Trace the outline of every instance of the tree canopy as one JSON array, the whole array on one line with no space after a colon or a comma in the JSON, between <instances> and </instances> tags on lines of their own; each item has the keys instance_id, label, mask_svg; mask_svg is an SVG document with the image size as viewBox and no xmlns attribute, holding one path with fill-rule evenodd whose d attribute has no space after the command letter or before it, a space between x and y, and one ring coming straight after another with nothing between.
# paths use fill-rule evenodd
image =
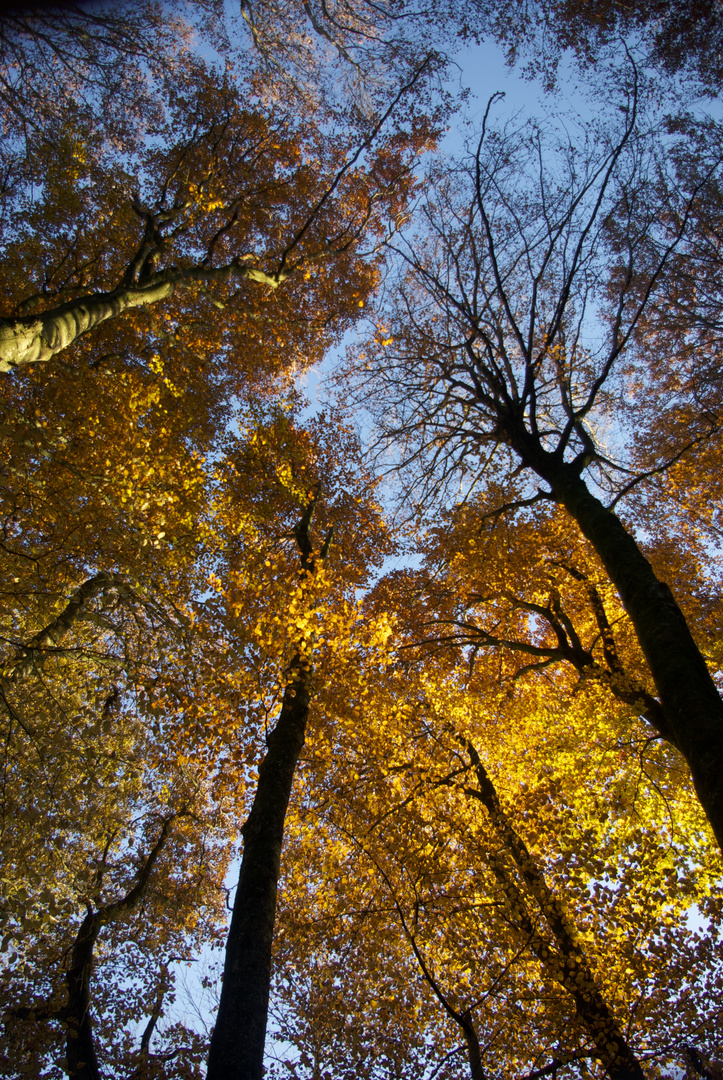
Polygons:
<instances>
[{"instance_id":1,"label":"tree canopy","mask_svg":"<svg viewBox=\"0 0 723 1080\"><path fill-rule=\"evenodd\" d=\"M89 1080L476 1080L720 1078L723 1065L723 746L721 561L721 131L717 117L719 12L707 6L535 3L304 3L171 0L168 4L18 3L0 15L0 442L0 838L0 1077ZM493 88L460 153L444 152L444 133L463 122L454 77L456 49L501 49L548 94L536 116L511 113ZM567 69L589 97L580 116L563 99ZM324 374L325 402L305 396L311 370Z\"/></svg>"}]
</instances>

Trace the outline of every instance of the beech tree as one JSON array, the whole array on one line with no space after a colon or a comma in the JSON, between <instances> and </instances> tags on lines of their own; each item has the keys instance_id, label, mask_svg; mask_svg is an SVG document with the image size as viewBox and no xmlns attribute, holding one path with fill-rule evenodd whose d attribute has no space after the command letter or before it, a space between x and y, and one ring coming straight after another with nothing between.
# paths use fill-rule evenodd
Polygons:
<instances>
[{"instance_id":1,"label":"beech tree","mask_svg":"<svg viewBox=\"0 0 723 1080\"><path fill-rule=\"evenodd\" d=\"M339 303L348 288L347 308L356 307L372 267L347 256L364 237L372 244L384 231L382 220L400 213L410 189L409 163L432 133L421 115L410 140L397 124L375 145L397 105L423 76L424 64L375 119L362 140L304 129L288 119L250 112L236 86L211 71L199 76L191 96L174 100L164 134L174 136L159 149L147 148L131 166L136 174L110 174L107 155L99 166L86 161L83 128L67 139L70 152L47 171L42 198L26 213L18 206L11 259L5 261L5 293L19 313L5 317L0 330L2 370L49 359L98 325L184 292L201 295L201 327L213 337L194 351L237 354L239 367L249 339L264 343L264 318L244 294L248 283L272 292L289 279L314 278L316 284L334 282ZM303 300L291 294L273 318L292 321L310 342L322 327ZM276 332L271 341L286 354L289 343ZM223 320L209 318L214 308L225 311ZM353 278L341 284L350 269Z\"/></svg>"},{"instance_id":2,"label":"beech tree","mask_svg":"<svg viewBox=\"0 0 723 1080\"><path fill-rule=\"evenodd\" d=\"M396 174L384 191L345 201L362 176L369 138L344 162L329 130L317 146L334 168L310 212L305 190L297 228L277 162L282 141L268 147L274 160L266 183L256 169L256 189L277 185L283 229L290 225L295 235L287 256L316 229L324 232L317 261L324 277L335 238L350 294L333 271L335 301L304 310L297 300L265 323L259 309L238 342L219 343L233 322L225 317L209 329L201 318L189 350L179 346L177 328L153 319L146 327L109 317L102 333L73 343L75 363L58 360L43 371L4 384L7 457L4 490L4 556L8 570L4 617L6 636L6 821L17 815L28 827L3 839L14 870L7 881L19 914L38 882L58 873L66 891L62 908L64 941L34 950L38 958L50 954L45 970L23 951L23 986L11 981L5 1001L10 1074L32 1044L35 1064L52 1071L60 1024L68 1025L68 1066L75 1075L97 1075L127 1030L126 1023L148 1016L147 1037L124 1051L130 1070L194 1070L205 1049L197 1037L181 1055L182 1027L158 1056L149 1047L159 1013L148 986L139 993L135 1013L120 1008L112 992L123 976L109 973L108 995L89 976L101 948L124 950L124 931L140 901L149 914L149 974L168 997L167 953L184 940L183 917L174 929L146 889L154 880L152 860L141 857L123 881L91 898L86 918L72 928L83 885L53 863L33 862L32 849L57 828L56 792L75 811L75 785L112 796L113 775L96 776L93 735L113 725L115 705L131 694L158 739L157 748L124 742L125 752L148 765L150 795L163 803L156 820L169 822L179 807L165 805L162 770L152 771L170 746L176 767L200 777L221 808L236 805L246 795L237 778L245 760L255 765L252 725L242 741L228 714L242 698L251 718L261 722L274 699L276 679L248 661L253 610L239 638L238 612L233 616L227 666L217 656L221 608L199 604L211 565L219 570L219 545L238 543L238 532L219 540L219 523L209 508L214 469L203 461L230 416L229 396L252 381L269 386L278 371L313 362L347 319L357 318L375 281L374 258L356 259L355 242L387 229L380 205L394 191L403 205L414 183L406 165L396 171L407 152L406 118L386 142L378 165ZM105 257L121 252L107 219L95 234L84 232L78 214L95 211L106 195L112 221L118 203L108 171L74 143L72 156L59 155L57 183L51 167L42 194L49 201L25 226L27 266L34 250L44 274L54 244L64 249L58 261L71 276L61 284L49 280L29 307L64 289L71 298L61 310L74 332L75 282L84 290L82 242L101 243L89 260L102 275ZM235 121L181 147L180 153L219 151L218 136L229 130L235 146L241 132ZM80 868L106 838L81 828L71 847ZM31 814L22 810L49 753L55 765L38 790L47 796ZM124 810L90 797L86 816L102 821ZM146 247L164 243L152 212L146 211ZM4 266L8 282L20 285L21 247ZM257 160L280 127L251 135ZM194 227L196 211L188 204L174 207L185 219L175 238ZM104 188L96 191L78 184L77 160ZM78 224L78 245L65 261L68 221ZM160 177L166 149L155 147L146 163ZM329 213L340 187L345 187L344 221ZM157 257L149 250L139 255L138 272L144 279ZM87 205L65 204L66 195L89 190ZM244 473L232 517L238 523L243 503ZM286 145L295 163L301 154L289 130ZM121 827L111 834L121 848L132 841ZM293 491L300 515L312 494ZM268 494L254 505L257 518L268 514ZM200 214L218 206L201 190ZM182 877L188 861L179 859L170 871ZM53 715L53 697L65 697L61 714ZM16 927L11 920L4 946L11 949ZM216 368L203 369L206 344ZM353 218L363 229L342 237ZM356 555L368 550L369 542L357 538ZM303 164L320 181L316 160ZM240 175L241 159L229 160L225 163ZM208 308L224 309L217 293ZM224 243L222 228L210 247Z\"/></svg>"},{"instance_id":3,"label":"beech tree","mask_svg":"<svg viewBox=\"0 0 723 1080\"><path fill-rule=\"evenodd\" d=\"M3 737L2 843L4 1071L10 1077L26 1067L40 1075L100 1075L109 1060L129 1071L156 1069L150 1039L155 1031L173 1074L192 1075L206 1048L197 1034L159 1023L161 1010L174 996L173 957L193 959L193 949L219 941L223 878L233 839L232 803L212 791L212 773L176 756L171 719L148 706L165 698L183 678L193 646L193 601L205 578L195 559L203 525L202 468L181 424L166 457L160 452L138 471L143 426L159 395L124 397L124 409L105 411L106 398L96 395L83 429L68 420L62 395L32 396L34 421L8 426L3 510L2 672L0 709ZM124 430L134 433L135 455L123 456ZM133 1039L129 1027L145 1024L146 1038ZM51 439L43 436L49 415L55 423ZM103 463L115 451L118 474ZM110 438L113 417L114 451L95 430ZM113 567L93 572L92 563ZM124 980L133 990L119 995ZM170 483L179 466L185 475Z\"/></svg>"},{"instance_id":4,"label":"beech tree","mask_svg":"<svg viewBox=\"0 0 723 1080\"><path fill-rule=\"evenodd\" d=\"M262 1077L277 891L286 812L317 685L343 677L345 655L354 649L359 616L352 597L373 565L378 565L388 544L372 493L373 485L358 463L359 452L351 433L321 417L305 429L293 423L293 416L278 409L262 422L247 428L243 437L229 447L226 482L220 495L221 517L234 539L218 591L233 615L232 626L241 620L243 638L266 658L267 669L260 690L268 702L266 715L280 705L272 730L267 733L249 814L242 828L243 852L227 945L220 1001L208 1061L208 1077ZM368 638L380 632L378 619L361 632ZM254 611L258 611L256 625L251 629Z\"/></svg>"},{"instance_id":5,"label":"beech tree","mask_svg":"<svg viewBox=\"0 0 723 1080\"><path fill-rule=\"evenodd\" d=\"M702 899L718 870L702 815L686 785L663 780L665 799L656 790L661 776L651 761L634 781L626 758L624 716L617 718L619 742L610 744L609 718L596 702L565 703L565 695L534 684L512 691L495 658L482 660L471 681L446 653L431 660L427 646L404 648L378 678L367 678L360 694L328 705L350 711L331 771L308 780L291 829L292 848L279 942L278 1031L301 1051L292 1061L294 1075L422 1075L462 1076L530 1074L576 1062L623 1074L647 1073L653 1061L665 1070L673 1047L705 1031L705 1053L717 1052L717 965L710 966L712 939L688 927L689 888ZM665 886L670 842L699 866L673 890ZM686 966L712 980L697 994L676 996ZM383 585L378 601L388 610L391 592L398 592L404 613L410 594L398 578Z\"/></svg>"},{"instance_id":6,"label":"beech tree","mask_svg":"<svg viewBox=\"0 0 723 1080\"><path fill-rule=\"evenodd\" d=\"M723 791L719 774L723 751L723 705L714 680L669 587L658 578L631 530L614 511L624 496L704 442L717 446L717 422L710 410L696 413L696 425L679 427L672 456L662 450L652 468L638 472L623 440L609 447L598 433L609 423L633 425L637 398L630 381L642 371L654 380L667 339L655 337L655 363L649 363L644 317L655 288L665 284L669 261L684 251L696 205L721 164L713 151L708 170L689 187L666 175L638 115L639 103L633 87L618 133L600 132L597 148L581 151L570 141L559 147L559 172L546 163L543 129L483 131L474 157L461 170L439 180L425 207L426 233L395 249L399 259L399 281L393 306L379 314L374 338L364 349L357 369L367 401L370 380L376 388L382 437L398 446L400 463L413 466L423 488L433 492L455 480L468 488L490 476L504 492L495 511L550 501L564 507L597 553L629 615L651 673L668 728L690 767L698 795L720 844L723 840ZM674 372L678 359L674 348L666 353L665 368ZM652 384L639 383L644 399ZM593 316L599 329L588 330Z\"/></svg>"},{"instance_id":7,"label":"beech tree","mask_svg":"<svg viewBox=\"0 0 723 1080\"><path fill-rule=\"evenodd\" d=\"M148 846L126 870L136 871L124 889L119 889L121 846L134 838L111 834L95 858L97 870L84 913L54 910L50 927L34 938L32 956L22 947L13 953L16 970L3 994L3 1020L6 1032L3 1074L9 1077L21 1072L99 1080L108 1065L125 1068L130 1075L152 1075L161 1064L167 1076L195 1076L204 1052L204 1040L182 1023L163 1026L161 1050L150 1045L164 1011L175 999L173 962L195 960L192 951L220 934L221 917L218 903L225 852L217 847L212 856L208 831L204 837L197 826L178 835L178 816L174 811L160 820L147 819L142 835ZM133 1039L128 1029L134 1024L143 1024L140 1038ZM128 1001L120 1001L120 984L127 983ZM115 879L114 888L103 881L107 870Z\"/></svg>"},{"instance_id":8,"label":"beech tree","mask_svg":"<svg viewBox=\"0 0 723 1080\"><path fill-rule=\"evenodd\" d=\"M223 803L212 795L210 775L171 754L162 729L139 712L138 690L159 691L156 656L164 638L167 665L169 646L184 651L172 624L172 608L162 613L158 598L147 602L129 582L100 573L77 589L58 615L18 648L5 668L2 688L3 766L2 831L3 954L2 1005L5 1040L2 1060L3 1076L33 1071L44 1076L100 1077L107 1061L144 1073L152 1054L149 1044L164 1006L174 995L173 957L193 959L189 951L219 939L223 875L230 852ZM165 1027L163 1057L174 1075L192 1075L204 1044L181 1025L170 1031ZM128 1030L135 1023L145 1025L145 1037L135 1041ZM121 996L118 987L126 981L133 991Z\"/></svg>"},{"instance_id":9,"label":"beech tree","mask_svg":"<svg viewBox=\"0 0 723 1080\"><path fill-rule=\"evenodd\" d=\"M559 137L559 129L487 130L467 165L440 160L420 179L418 156L437 139L449 101L429 91L454 4L431 13L407 4L245 2L241 52L216 1L162 9L41 12L0 22L5 57L2 214L0 436L0 646L3 1074L181 1080L207 1076L261 1078L265 1071L298 1077L543 1077L567 1067L620 1080L687 1069L713 1075L720 1042L720 872L687 766L720 840L722 720L714 676L720 659L719 576L710 564L720 528L708 496L720 488L719 139L716 124L686 116L656 133L633 85L617 124ZM375 408L409 479L405 512L421 515L415 565L377 577L398 549L349 419L334 411L310 420L292 382L372 310L373 340L359 350L357 403ZM223 945L224 874L239 845L240 859L218 1016L196 1026L173 1009L180 967ZM460 33L501 30L478 8ZM199 58L197 33L220 59ZM44 71L58 94L37 93Z\"/></svg>"},{"instance_id":10,"label":"beech tree","mask_svg":"<svg viewBox=\"0 0 723 1080\"><path fill-rule=\"evenodd\" d=\"M286 803L303 739L312 687L318 678L343 678L345 655L386 630L383 618L362 623L352 594L389 545L351 434L320 418L305 432L283 408L259 407L244 419L244 434L229 440L215 495L196 525L206 550L183 598L173 577L179 555L160 559L153 595L118 574L98 573L80 585L56 615L14 646L4 670L5 766L3 846L9 864L4 949L16 948L16 964L4 997L9 1075L28 1046L35 1046L37 1063L53 1053L59 1023L66 1026L70 1074L95 1079L116 1042L106 1014L115 1013L121 1032L140 1008L149 1007L147 1038L124 1052L143 1072L160 1006L149 1006L147 989L129 1012L113 1000L112 949L125 956L123 932L149 953L150 975L172 989L168 955L183 954L219 931L202 918L203 904L218 902L222 872L247 805L242 874L228 946L228 965L242 980L227 978L228 1003L215 1028L230 1041L233 1061L261 1075L276 888ZM204 1041L180 1027L165 1035L165 1048L152 1059L183 1076L204 1054ZM103 965L109 981L100 993L91 974L102 946L112 954ZM198 862L173 839L181 825L201 847ZM259 742L279 702L282 709L259 768ZM150 935L147 944L129 919L142 903ZM147 841L134 866L133 819ZM79 926L72 924L78 901L88 892L88 911ZM258 785L239 785L239 773L259 769ZM157 863L166 867L163 885L151 894ZM71 828L68 814L79 815L78 784L86 794L81 815ZM313 551L312 516L325 537ZM42 861L32 856L39 837L48 844ZM198 600L201 583L209 572L210 598ZM57 875L64 891L62 897L45 886ZM285 768L286 791L276 791L279 768ZM49 911L52 929L47 944L42 937ZM238 923L252 926L239 944ZM207 823L216 829L214 856ZM253 883L265 878L265 899ZM334 529L338 532L337 551L330 557Z\"/></svg>"}]
</instances>

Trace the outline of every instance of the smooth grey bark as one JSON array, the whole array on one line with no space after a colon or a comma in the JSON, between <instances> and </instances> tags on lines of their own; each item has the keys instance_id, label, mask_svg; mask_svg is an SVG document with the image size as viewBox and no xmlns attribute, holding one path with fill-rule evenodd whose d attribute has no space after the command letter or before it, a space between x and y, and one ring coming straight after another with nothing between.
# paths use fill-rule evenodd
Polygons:
<instances>
[{"instance_id":1,"label":"smooth grey bark","mask_svg":"<svg viewBox=\"0 0 723 1080\"><path fill-rule=\"evenodd\" d=\"M6 373L26 364L47 361L94 327L131 309L154 304L172 295L177 288L187 285L220 282L234 276L276 288L291 271L270 274L235 260L227 266L212 268L167 269L150 278L142 285L121 285L109 292L98 292L63 303L42 314L0 319L0 372Z\"/></svg>"},{"instance_id":2,"label":"smooth grey bark","mask_svg":"<svg viewBox=\"0 0 723 1080\"><path fill-rule=\"evenodd\" d=\"M82 334L132 308L152 304L171 295L174 286L169 282L161 282L146 288L121 288L105 293L101 292L64 303L40 315L0 320L0 372L8 372L19 366L48 360L68 346Z\"/></svg>"},{"instance_id":3,"label":"smooth grey bark","mask_svg":"<svg viewBox=\"0 0 723 1080\"><path fill-rule=\"evenodd\" d=\"M200 286L224 282L233 277L276 289L303 265L348 252L362 235L371 220L374 195L354 226L347 223L337 237L338 246L331 246L328 239L320 252L303 256L292 262L291 258L338 190L345 177L355 169L365 153L373 144L400 103L435 66L436 59L430 53L410 74L354 152L348 156L322 194L310 208L306 218L281 253L275 270L269 272L253 265L257 257L251 254L243 255L222 266L198 265L185 268L169 266L154 273L156 262L170 237L161 235L164 228L177 221L189 203L180 203L169 210L154 212L147 210L136 197L132 206L146 221L145 232L138 251L131 261L121 282L110 292L97 292L59 305L43 314L0 319L0 372L7 372L24 364L48 360L90 329L133 308L155 303L170 296L178 288L195 284ZM386 182L384 190L392 190L398 179L408 174L405 166L392 183ZM207 262L212 258L213 242L207 253ZM183 230L177 225L173 235Z\"/></svg>"},{"instance_id":4,"label":"smooth grey bark","mask_svg":"<svg viewBox=\"0 0 723 1080\"><path fill-rule=\"evenodd\" d=\"M301 667L297 676L286 688L278 721L268 738L267 752L260 767L257 787L250 814L243 828L243 857L228 938L220 1002L209 1054L207 1080L261 1080L264 1072L263 1063L271 973L271 955L285 818L295 770L304 742L309 706L309 672Z\"/></svg>"}]
</instances>

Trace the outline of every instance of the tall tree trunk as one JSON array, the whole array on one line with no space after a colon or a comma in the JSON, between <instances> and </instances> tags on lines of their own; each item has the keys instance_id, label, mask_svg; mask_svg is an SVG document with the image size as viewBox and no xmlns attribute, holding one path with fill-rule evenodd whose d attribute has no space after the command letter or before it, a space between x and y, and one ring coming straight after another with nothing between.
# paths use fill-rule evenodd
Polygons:
<instances>
[{"instance_id":1,"label":"tall tree trunk","mask_svg":"<svg viewBox=\"0 0 723 1080\"><path fill-rule=\"evenodd\" d=\"M664 713L677 745L687 760L698 797L712 827L719 845L723 851L723 702L711 675L669 587L657 578L652 567L618 517L591 494L584 481L572 466L560 463L549 454L532 466L549 483L556 499L563 504L597 552L630 617L655 683Z\"/></svg>"},{"instance_id":2,"label":"tall tree trunk","mask_svg":"<svg viewBox=\"0 0 723 1080\"><path fill-rule=\"evenodd\" d=\"M250 814L243 828L243 855L228 939L220 1002L209 1054L207 1080L262 1080L271 970L271 955L284 825L295 769L304 744L309 705L309 673L296 657L298 674L286 688L278 721L268 738L267 751L260 768L257 787Z\"/></svg>"},{"instance_id":3,"label":"tall tree trunk","mask_svg":"<svg viewBox=\"0 0 723 1080\"><path fill-rule=\"evenodd\" d=\"M460 1015L460 1020L466 1043L468 1060L470 1069L470 1076L471 1080L486 1080L482 1062L481 1050L478 1037L477 1032L471 1019L471 1013L468 1011Z\"/></svg>"},{"instance_id":4,"label":"tall tree trunk","mask_svg":"<svg viewBox=\"0 0 723 1080\"><path fill-rule=\"evenodd\" d=\"M94 947L103 922L102 918L89 907L75 940L69 969L66 973L66 985L68 993L68 1002L64 1012L66 1020L66 1054L68 1065L68 1073L72 1080L101 1080L101 1074L96 1054L90 1005L90 981L92 972Z\"/></svg>"},{"instance_id":5,"label":"tall tree trunk","mask_svg":"<svg viewBox=\"0 0 723 1080\"><path fill-rule=\"evenodd\" d=\"M208 1059L207 1080L262 1080L271 973L271 957L285 820L295 771L304 744L310 697L311 661L300 644L290 665L290 680L284 692L279 718L267 741L267 752L261 764L251 811L243 828L243 854L228 939L220 1001ZM293 531L300 556L302 586L311 579L328 554L335 529L330 528L317 555L309 531L322 485L318 485Z\"/></svg>"},{"instance_id":6,"label":"tall tree trunk","mask_svg":"<svg viewBox=\"0 0 723 1080\"><path fill-rule=\"evenodd\" d=\"M501 844L500 849L492 854L490 865L532 950L549 976L559 983L573 998L577 1014L594 1044L601 1063L611 1080L645 1080L645 1074L601 992L586 958L575 927L565 908L549 885L541 868L510 821L501 804L495 787L471 742L465 741L477 779L477 788L464 788L467 793L483 804ZM552 943L546 940L529 911L525 897L515 882L506 864L505 854L509 857L528 891L534 898L552 935Z\"/></svg>"}]
</instances>

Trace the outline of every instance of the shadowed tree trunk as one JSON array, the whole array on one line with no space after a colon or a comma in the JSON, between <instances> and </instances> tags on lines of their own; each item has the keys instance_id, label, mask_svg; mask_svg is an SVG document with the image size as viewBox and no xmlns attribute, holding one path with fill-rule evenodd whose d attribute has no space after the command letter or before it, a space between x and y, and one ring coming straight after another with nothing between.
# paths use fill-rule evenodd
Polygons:
<instances>
[{"instance_id":1,"label":"shadowed tree trunk","mask_svg":"<svg viewBox=\"0 0 723 1080\"><path fill-rule=\"evenodd\" d=\"M66 1048L69 1076L74 1080L101 1080L101 1074L95 1050L92 1022L90 988L95 944L102 927L132 910L142 899L147 889L154 865L167 840L177 813L163 821L161 832L137 876L136 884L122 899L94 911L90 905L74 942L69 968L66 973L66 984L68 992L68 1002L62 1013L67 1026Z\"/></svg>"},{"instance_id":2,"label":"shadowed tree trunk","mask_svg":"<svg viewBox=\"0 0 723 1080\"><path fill-rule=\"evenodd\" d=\"M719 429L700 404L695 387L682 380L679 398L691 417L674 440L675 453L659 446L654 469L637 472L634 456L614 461L595 433L603 415L608 424L634 423L636 407L654 425L649 399L659 391L654 365L633 404L620 405L626 364L640 364L638 333L675 278L673 259L697 244L695 217L708 185L720 183L721 158L716 148L690 183L674 172L659 182L676 204L675 226L660 228L663 201L648 185L648 167L659 149L637 120L637 77L625 96L623 129L611 128L596 150L567 147L549 170L539 168L548 149L538 128L506 129L487 140L486 115L476 153L466 166L467 189L438 190L426 209L431 239L397 249L405 262L405 274L385 345L402 342L381 356L376 371L382 429L388 437L405 440L409 463L419 462L430 491L437 491L436 469L448 480L470 459L482 461L506 446L512 457L505 474L510 481L528 469L550 488L509 503L507 509L528 507L545 498L564 506L598 554L629 615L653 677L663 715L650 718L684 754L702 807L723 850L723 700L678 605L612 507L640 481L663 472ZM583 476L594 462L617 497L608 508L592 494ZM676 368L678 347L661 335L655 366ZM595 308L608 323L600 340L587 345L587 314ZM615 222L616 244L603 237Z\"/></svg>"},{"instance_id":3,"label":"shadowed tree trunk","mask_svg":"<svg viewBox=\"0 0 723 1080\"><path fill-rule=\"evenodd\" d=\"M470 1011L461 1014L460 1018L466 1044L471 1080L486 1080L482 1062L481 1051L477 1032L472 1022Z\"/></svg>"},{"instance_id":4,"label":"shadowed tree trunk","mask_svg":"<svg viewBox=\"0 0 723 1080\"><path fill-rule=\"evenodd\" d=\"M663 711L674 742L686 758L697 793L719 845L723 851L723 703L712 676L669 587L657 578L651 565L618 517L592 495L575 467L555 460L553 455L539 451L522 457L550 486L554 497L565 506L599 556L630 617L656 686Z\"/></svg>"},{"instance_id":5,"label":"shadowed tree trunk","mask_svg":"<svg viewBox=\"0 0 723 1080\"><path fill-rule=\"evenodd\" d=\"M91 979L93 971L95 946L102 928L129 913L140 903L146 893L155 864L167 841L176 818L187 813L182 810L171 815L163 821L159 836L137 873L133 887L119 900L94 909L90 902L86 901L87 911L73 942L65 975L67 1003L59 1008L42 1003L33 1006L10 1009L5 1015L6 1023L13 1019L43 1021L53 1020L62 1022L66 1031L66 1049L67 1071L72 1080L103 1080L96 1052L91 1003Z\"/></svg>"},{"instance_id":6,"label":"shadowed tree trunk","mask_svg":"<svg viewBox=\"0 0 723 1080\"><path fill-rule=\"evenodd\" d=\"M575 925L564 904L546 880L544 872L511 822L501 805L497 791L472 742L455 734L454 739L465 747L476 779L475 787L458 782L458 772L435 782L460 791L483 805L492 825L493 835L484 856L504 897L510 920L521 938L522 951L529 949L540 963L547 978L554 981L570 996L578 1021L596 1049L581 1053L597 1059L611 1080L645 1080L645 1074L621 1027L606 1001L597 978L588 962ZM485 1080L482 1054L471 1008L455 1008L424 956L389 877L378 861L371 856L389 890L404 932L425 979L448 1016L455 1021L464 1035L471 1080Z\"/></svg>"},{"instance_id":7,"label":"shadowed tree trunk","mask_svg":"<svg viewBox=\"0 0 723 1080\"><path fill-rule=\"evenodd\" d=\"M291 678L286 687L278 720L267 740L267 752L261 764L252 808L243 829L243 855L227 943L220 1002L209 1053L207 1080L262 1080L271 973L271 957L285 820L295 771L304 743L309 709L311 670L310 661L297 652L290 665ZM316 501L316 495L306 508L294 531L301 558L301 576L313 575L316 565L326 559L333 533L330 529L317 558L314 552L309 531Z\"/></svg>"},{"instance_id":8,"label":"shadowed tree trunk","mask_svg":"<svg viewBox=\"0 0 723 1080\"><path fill-rule=\"evenodd\" d=\"M260 768L257 788L251 811L243 829L244 850L227 944L221 996L209 1055L207 1080L255 1080L262 1077L271 972L271 955L285 818L295 770L304 742L309 706L309 672L301 667L298 675L286 688L279 718L268 739L268 749Z\"/></svg>"}]
</instances>

